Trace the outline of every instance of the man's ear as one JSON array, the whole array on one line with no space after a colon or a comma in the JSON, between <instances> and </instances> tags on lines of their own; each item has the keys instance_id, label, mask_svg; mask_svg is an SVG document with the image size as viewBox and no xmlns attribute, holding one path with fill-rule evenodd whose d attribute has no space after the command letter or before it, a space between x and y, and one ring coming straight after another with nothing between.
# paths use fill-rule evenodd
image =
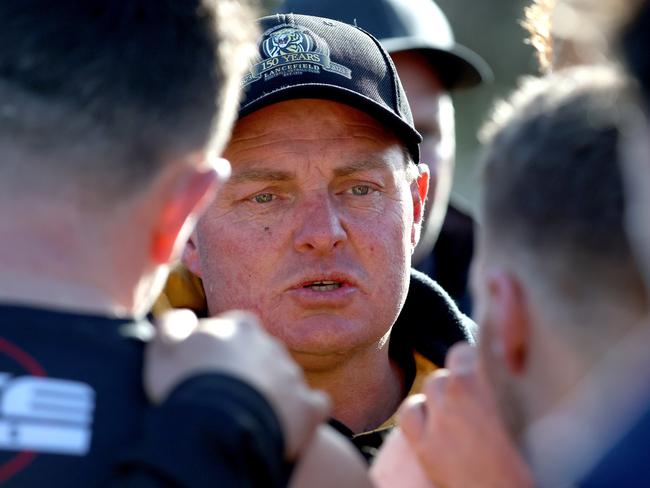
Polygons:
<instances>
[{"instance_id":1,"label":"man's ear","mask_svg":"<svg viewBox=\"0 0 650 488\"><path fill-rule=\"evenodd\" d=\"M413 203L413 224L411 240L414 249L420 238L420 233L424 217L425 201L426 203L430 175L428 166L422 163L417 165L418 175L411 184L411 191Z\"/></svg>"},{"instance_id":2,"label":"man's ear","mask_svg":"<svg viewBox=\"0 0 650 488\"><path fill-rule=\"evenodd\" d=\"M150 257L155 264L167 264L177 257L193 229L200 213L213 197L216 184L218 180L218 174L213 168L200 168L185 166L182 171L177 171L166 185L161 188L164 193L163 202L153 226L150 248Z\"/></svg>"},{"instance_id":3,"label":"man's ear","mask_svg":"<svg viewBox=\"0 0 650 488\"><path fill-rule=\"evenodd\" d=\"M504 365L512 375L520 375L525 371L529 348L530 330L530 317L522 284L515 275L502 270L496 270L488 273L487 280L489 299L486 318L493 330L491 336L493 352L502 357Z\"/></svg>"},{"instance_id":4,"label":"man's ear","mask_svg":"<svg viewBox=\"0 0 650 488\"><path fill-rule=\"evenodd\" d=\"M196 230L191 235L187 241L183 250L181 259L182 263L187 269L200 278L202 278L201 269L200 255L196 244L197 240Z\"/></svg>"},{"instance_id":5,"label":"man's ear","mask_svg":"<svg viewBox=\"0 0 650 488\"><path fill-rule=\"evenodd\" d=\"M440 165L432 165L435 167L433 168L429 165L425 163L420 163L421 166L426 166L429 171L429 177L428 190L426 198L425 206L432 206L436 200L436 195L440 173Z\"/></svg>"}]
</instances>

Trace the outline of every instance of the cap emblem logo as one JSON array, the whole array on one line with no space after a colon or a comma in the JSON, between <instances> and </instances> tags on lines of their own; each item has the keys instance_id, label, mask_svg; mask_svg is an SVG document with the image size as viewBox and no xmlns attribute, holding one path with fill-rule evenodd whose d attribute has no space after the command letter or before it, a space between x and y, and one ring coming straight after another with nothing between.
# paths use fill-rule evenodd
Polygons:
<instances>
[{"instance_id":1,"label":"cap emblem logo","mask_svg":"<svg viewBox=\"0 0 650 488\"><path fill-rule=\"evenodd\" d=\"M312 38L306 33L293 28L283 28L273 32L262 42L262 48L265 55L270 58L281 55L286 55L300 53L305 53L311 51L314 45Z\"/></svg>"},{"instance_id":2,"label":"cap emblem logo","mask_svg":"<svg viewBox=\"0 0 650 488\"><path fill-rule=\"evenodd\" d=\"M263 33L259 45L260 56L241 82L244 87L263 78L265 82L279 76L289 76L307 73L319 75L324 71L333 73L351 79L352 73L350 69L331 60L329 47L325 41L304 28L286 24L282 24L269 29Z\"/></svg>"}]
</instances>

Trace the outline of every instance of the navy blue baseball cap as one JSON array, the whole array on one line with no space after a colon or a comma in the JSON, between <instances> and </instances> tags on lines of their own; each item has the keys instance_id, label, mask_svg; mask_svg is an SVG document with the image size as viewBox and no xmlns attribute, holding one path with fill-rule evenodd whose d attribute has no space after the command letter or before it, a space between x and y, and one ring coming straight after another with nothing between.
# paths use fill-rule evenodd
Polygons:
<instances>
[{"instance_id":1,"label":"navy blue baseball cap","mask_svg":"<svg viewBox=\"0 0 650 488\"><path fill-rule=\"evenodd\" d=\"M365 112L393 131L409 151L415 163L419 163L419 145L422 139L414 126L411 110L394 65L389 55L376 38L360 28L330 19L304 15L279 14L259 19L262 34L258 42L258 55L242 81L244 95L238 116L243 117L271 104L294 99L325 99L346 104Z\"/></svg>"},{"instance_id":2,"label":"navy blue baseball cap","mask_svg":"<svg viewBox=\"0 0 650 488\"><path fill-rule=\"evenodd\" d=\"M471 87L492 79L492 72L487 63L476 53L455 41L452 29L445 15L433 0L285 0L278 9L279 12L290 12L327 17L359 26L378 38L390 54L410 50L418 50L429 60L430 64L447 89L453 89Z\"/></svg>"}]
</instances>

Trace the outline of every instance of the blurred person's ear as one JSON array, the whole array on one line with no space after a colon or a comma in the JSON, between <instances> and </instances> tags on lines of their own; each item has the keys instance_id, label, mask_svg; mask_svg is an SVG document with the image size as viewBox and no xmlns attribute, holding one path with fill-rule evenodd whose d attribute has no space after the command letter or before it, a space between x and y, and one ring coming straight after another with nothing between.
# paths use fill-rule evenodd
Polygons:
<instances>
[{"instance_id":1,"label":"blurred person's ear","mask_svg":"<svg viewBox=\"0 0 650 488\"><path fill-rule=\"evenodd\" d=\"M489 339L493 342L487 346L492 350L492 356L500 358L508 372L513 375L521 375L525 368L528 354L529 324L529 315L522 286L516 276L502 270L496 270L489 273L487 277L487 284L489 296L487 310L487 321L493 329Z\"/></svg>"},{"instance_id":2,"label":"blurred person's ear","mask_svg":"<svg viewBox=\"0 0 650 488\"><path fill-rule=\"evenodd\" d=\"M411 191L413 203L413 225L411 235L411 241L413 250L419 241L424 216L425 204L427 197L427 193L429 188L430 178L429 167L425 164L417 164L418 175L411 184Z\"/></svg>"},{"instance_id":3,"label":"blurred person's ear","mask_svg":"<svg viewBox=\"0 0 650 488\"><path fill-rule=\"evenodd\" d=\"M193 164L170 165L162 170L163 174L159 178L158 191L161 203L155 214L152 224L149 251L151 260L156 264L167 264L177 257L193 229L199 215L214 195L216 185L219 180L219 172L212 167L200 167Z\"/></svg>"}]
</instances>

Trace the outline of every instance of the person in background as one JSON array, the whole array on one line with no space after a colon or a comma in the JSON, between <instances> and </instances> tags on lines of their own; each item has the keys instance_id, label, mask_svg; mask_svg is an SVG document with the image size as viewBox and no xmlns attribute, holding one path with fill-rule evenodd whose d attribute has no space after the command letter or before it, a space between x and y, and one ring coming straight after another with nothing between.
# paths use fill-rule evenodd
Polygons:
<instances>
[{"instance_id":1,"label":"person in background","mask_svg":"<svg viewBox=\"0 0 650 488\"><path fill-rule=\"evenodd\" d=\"M630 102L630 114L626 127L626 138L621 155L624 180L626 187L627 227L631 242L646 284L646 292L650 289L649 228L650 203L648 199L650 181L648 177L650 164L650 125L648 121L648 110L650 106L650 57L647 50L650 21L650 4L646 1L631 1L627 2L610 2L612 15L624 19L620 29L612 37L618 53L622 55L624 64L636 80L635 95ZM645 329L631 335L626 342L624 353L633 359L626 362L611 375L611 381L625 384L632 383L628 388L635 391L635 401L628 410L612 412L614 416L626 415L626 421L620 426L607 451L583 479L582 486L620 486L641 487L646 485L650 471L644 451L650 440L650 394L647 389L650 342L648 321L646 317Z\"/></svg>"},{"instance_id":2,"label":"person in background","mask_svg":"<svg viewBox=\"0 0 650 488\"><path fill-rule=\"evenodd\" d=\"M415 129L408 103L391 60L375 38L354 26L319 17L281 14L260 19L262 34L258 42L258 57L242 80L246 90L232 138L224 153L233 166L233 176L200 220L182 258L187 269L202 280L198 285L211 316L235 307L258 313L266 330L282 341L302 368L310 385L328 392L332 400L332 423L350 438L368 458L373 457L385 434L394 426L397 407L408 394L419 391L421 376L443 364L447 349L456 342L470 339L473 325L431 279L411 269L411 253L418 242L428 181L428 168L418 164L420 135ZM172 283L165 296L173 303L178 294ZM430 316L421 315L424 303Z\"/></svg>"},{"instance_id":3,"label":"person in background","mask_svg":"<svg viewBox=\"0 0 650 488\"><path fill-rule=\"evenodd\" d=\"M619 151L625 141L621 107L627 96L628 80L610 67L569 68L542 79L528 81L508 102L497 107L484 163L480 230L473 282L477 300L477 316L480 326L479 353L466 347L450 352L455 357L446 376L432 377L425 387L426 396L405 406L400 425L432 481L448 486L468 486L478 479L483 486L520 486L534 478L535 486L568 486L583 482L605 452L638 415L638 409L649 392L643 375L620 382L621 371L647 370L645 342L638 339L647 334L648 298L625 231L625 202ZM497 411L512 440L530 464L532 472L508 446L491 415ZM459 446L443 458L431 455L440 444ZM482 409L488 413L486 424L475 430L475 412ZM497 449L481 449L488 437Z\"/></svg>"},{"instance_id":4,"label":"person in background","mask_svg":"<svg viewBox=\"0 0 650 488\"><path fill-rule=\"evenodd\" d=\"M156 333L145 317L164 284L170 262L178 256L199 213L230 171L227 161L217 159L230 132L239 96L239 80L253 52L254 26L251 13L241 3L227 0L172 2L93 0L88 2L27 0L19 2L1 0L0 5L0 309L0 482L4 487L186 486L285 486L294 461L305 450L328 409L324 394L310 390L284 348L261 330L255 318L239 313L199 322L188 310L163 317Z\"/></svg>"},{"instance_id":5,"label":"person in background","mask_svg":"<svg viewBox=\"0 0 650 488\"><path fill-rule=\"evenodd\" d=\"M277 10L286 13L290 12L327 17L358 26L374 35L389 52L401 79L411 107L415 126L422 136L421 161L429 167L431 177L421 238L413 254L413 266L436 280L451 295L464 313L471 314L471 302L468 291L469 267L473 250L473 219L457 206L450 203L454 170L455 142L454 108L450 94L454 91L474 87L491 78L491 71L487 65L475 52L455 42L453 32L445 15L432 0L351 0L285 0Z\"/></svg>"}]
</instances>

